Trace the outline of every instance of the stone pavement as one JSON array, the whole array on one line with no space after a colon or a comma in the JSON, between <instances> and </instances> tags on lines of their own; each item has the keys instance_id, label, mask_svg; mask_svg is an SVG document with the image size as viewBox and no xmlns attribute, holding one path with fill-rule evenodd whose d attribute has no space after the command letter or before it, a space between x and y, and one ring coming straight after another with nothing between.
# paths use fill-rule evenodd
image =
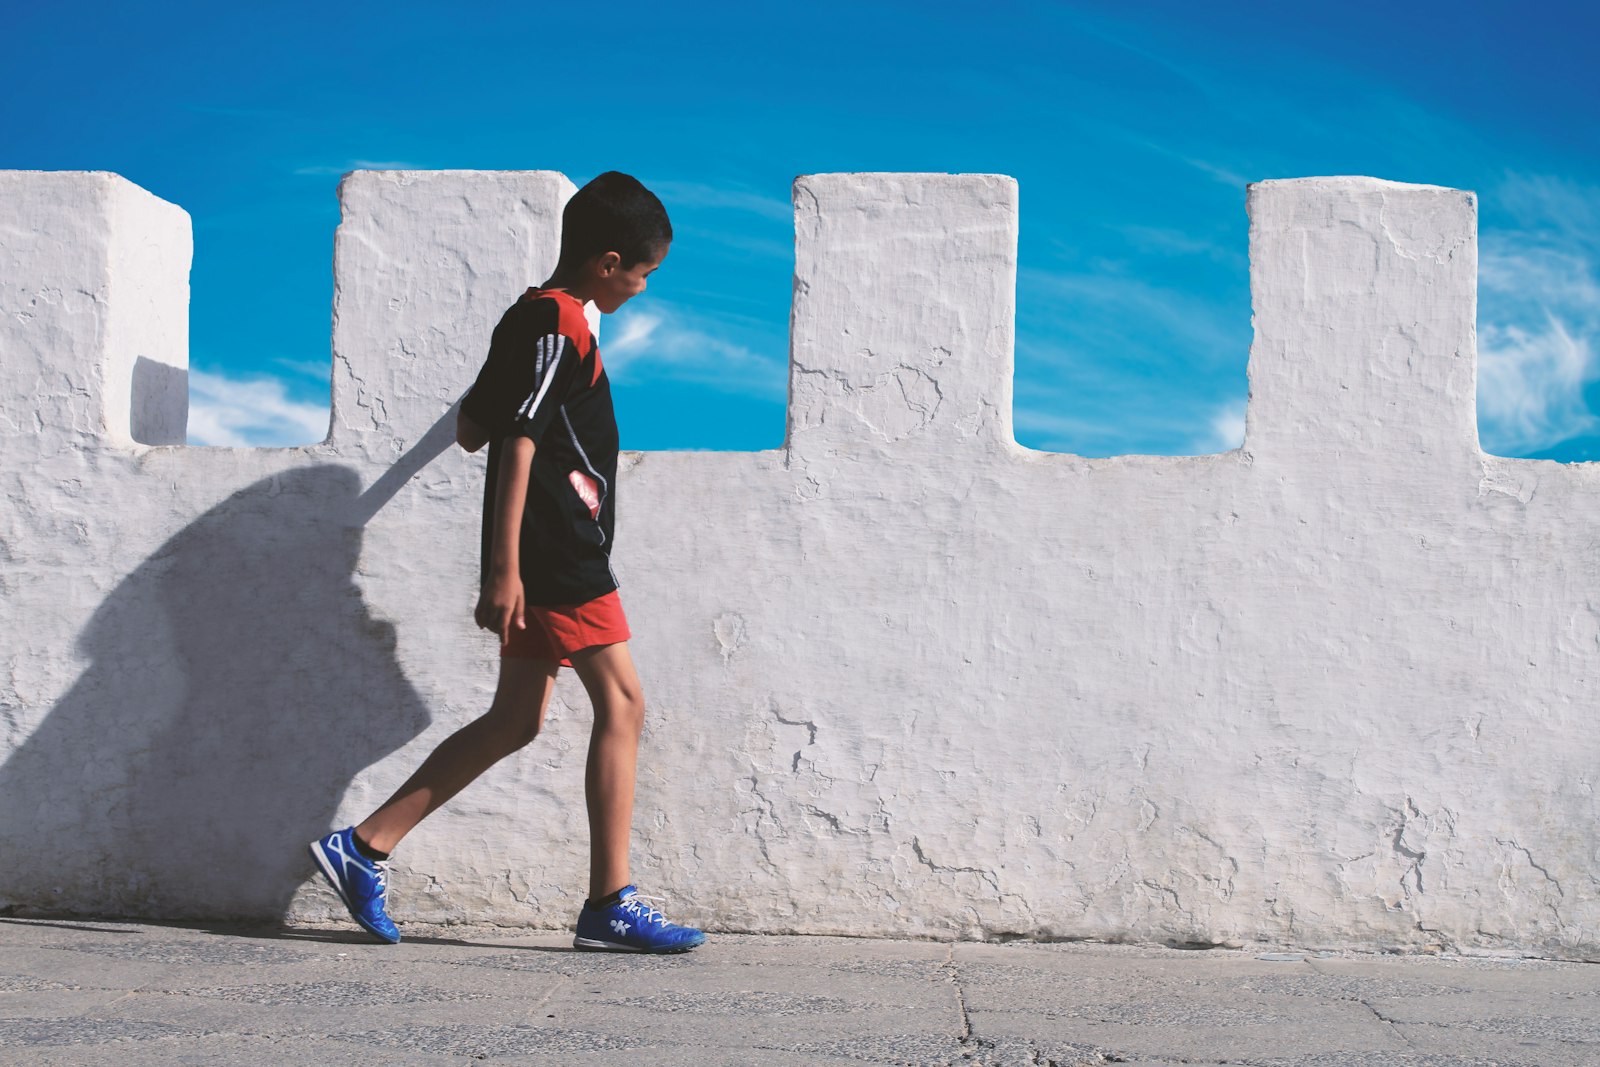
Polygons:
<instances>
[{"instance_id":1,"label":"stone pavement","mask_svg":"<svg viewBox=\"0 0 1600 1067\"><path fill-rule=\"evenodd\" d=\"M0 1064L15 1065L469 1064L674 1065L1223 1064L1585 1067L1600 1064L1600 966L1540 961L1228 950L1188 951L1091 944L996 944L714 935L701 950L677 957L627 957L573 952L569 935L487 928L404 926L406 941L386 948L344 928L221 927L0 918Z\"/></svg>"}]
</instances>

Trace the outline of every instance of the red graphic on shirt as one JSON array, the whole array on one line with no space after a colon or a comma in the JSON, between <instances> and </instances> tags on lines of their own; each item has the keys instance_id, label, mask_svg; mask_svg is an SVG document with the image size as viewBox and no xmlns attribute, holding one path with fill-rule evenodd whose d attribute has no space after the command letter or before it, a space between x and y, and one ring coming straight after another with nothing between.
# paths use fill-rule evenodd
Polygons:
<instances>
[{"instance_id":1,"label":"red graphic on shirt","mask_svg":"<svg viewBox=\"0 0 1600 1067\"><path fill-rule=\"evenodd\" d=\"M597 485L595 481L580 471L574 470L569 473L569 481L580 498L590 510L592 518L597 520L600 509L600 502Z\"/></svg>"}]
</instances>

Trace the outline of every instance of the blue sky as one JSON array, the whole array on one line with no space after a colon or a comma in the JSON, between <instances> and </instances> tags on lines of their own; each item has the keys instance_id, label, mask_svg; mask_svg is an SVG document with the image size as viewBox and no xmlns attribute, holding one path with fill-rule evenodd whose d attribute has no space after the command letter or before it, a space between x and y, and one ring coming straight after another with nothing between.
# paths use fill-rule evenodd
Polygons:
<instances>
[{"instance_id":1,"label":"blue sky","mask_svg":"<svg viewBox=\"0 0 1600 1067\"><path fill-rule=\"evenodd\" d=\"M1479 417L1484 448L1501 455L1600 460L1600 144L1600 13L1574 4L1022 4L613 4L26 5L9 12L0 46L0 168L113 170L191 212L196 235L191 336L192 442L287 445L320 439L327 425L332 248L338 175L356 167L555 169L580 182L611 167L636 174L663 197L678 233L669 262L603 332L626 448L772 448L782 442L792 251L790 184L798 173L877 170L1010 173L1021 183L1016 429L1022 444L1085 455L1206 453L1241 443L1250 337L1245 183L1266 178L1354 174L1475 189L1480 195Z\"/></svg>"}]
</instances>

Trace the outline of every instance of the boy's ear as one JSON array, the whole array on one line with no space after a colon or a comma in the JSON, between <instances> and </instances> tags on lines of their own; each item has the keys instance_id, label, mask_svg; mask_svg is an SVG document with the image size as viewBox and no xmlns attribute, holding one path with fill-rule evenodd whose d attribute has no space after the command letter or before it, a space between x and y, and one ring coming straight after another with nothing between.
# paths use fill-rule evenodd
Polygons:
<instances>
[{"instance_id":1,"label":"boy's ear","mask_svg":"<svg viewBox=\"0 0 1600 1067\"><path fill-rule=\"evenodd\" d=\"M609 251L599 255L596 260L596 270L602 276L607 276L620 269L621 259L619 252Z\"/></svg>"}]
</instances>

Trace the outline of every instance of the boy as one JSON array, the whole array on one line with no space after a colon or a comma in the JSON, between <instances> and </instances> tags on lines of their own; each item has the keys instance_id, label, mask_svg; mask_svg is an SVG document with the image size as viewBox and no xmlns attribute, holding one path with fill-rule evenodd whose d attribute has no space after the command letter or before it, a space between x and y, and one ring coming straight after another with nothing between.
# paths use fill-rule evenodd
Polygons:
<instances>
[{"instance_id":1,"label":"boy","mask_svg":"<svg viewBox=\"0 0 1600 1067\"><path fill-rule=\"evenodd\" d=\"M308 846L319 868L361 926L382 942L397 943L401 936L385 912L386 872L383 861L411 828L499 760L531 742L540 730L560 665L576 670L596 713L584 782L592 844L589 891L577 923L576 948L657 953L686 951L704 942L701 931L670 923L629 885L629 837L644 702L627 644L630 636L609 562L614 518L618 435L607 377L583 310L589 300L608 315L641 291L668 251L673 231L660 201L631 176L607 171L580 189L565 206L559 263L551 279L521 296L496 327L485 363L458 412L458 442L471 453L489 444L482 531L481 593L474 615L477 625L499 635L501 658L497 690L488 712L443 741L388 801L359 824L328 835Z\"/></svg>"}]
</instances>

